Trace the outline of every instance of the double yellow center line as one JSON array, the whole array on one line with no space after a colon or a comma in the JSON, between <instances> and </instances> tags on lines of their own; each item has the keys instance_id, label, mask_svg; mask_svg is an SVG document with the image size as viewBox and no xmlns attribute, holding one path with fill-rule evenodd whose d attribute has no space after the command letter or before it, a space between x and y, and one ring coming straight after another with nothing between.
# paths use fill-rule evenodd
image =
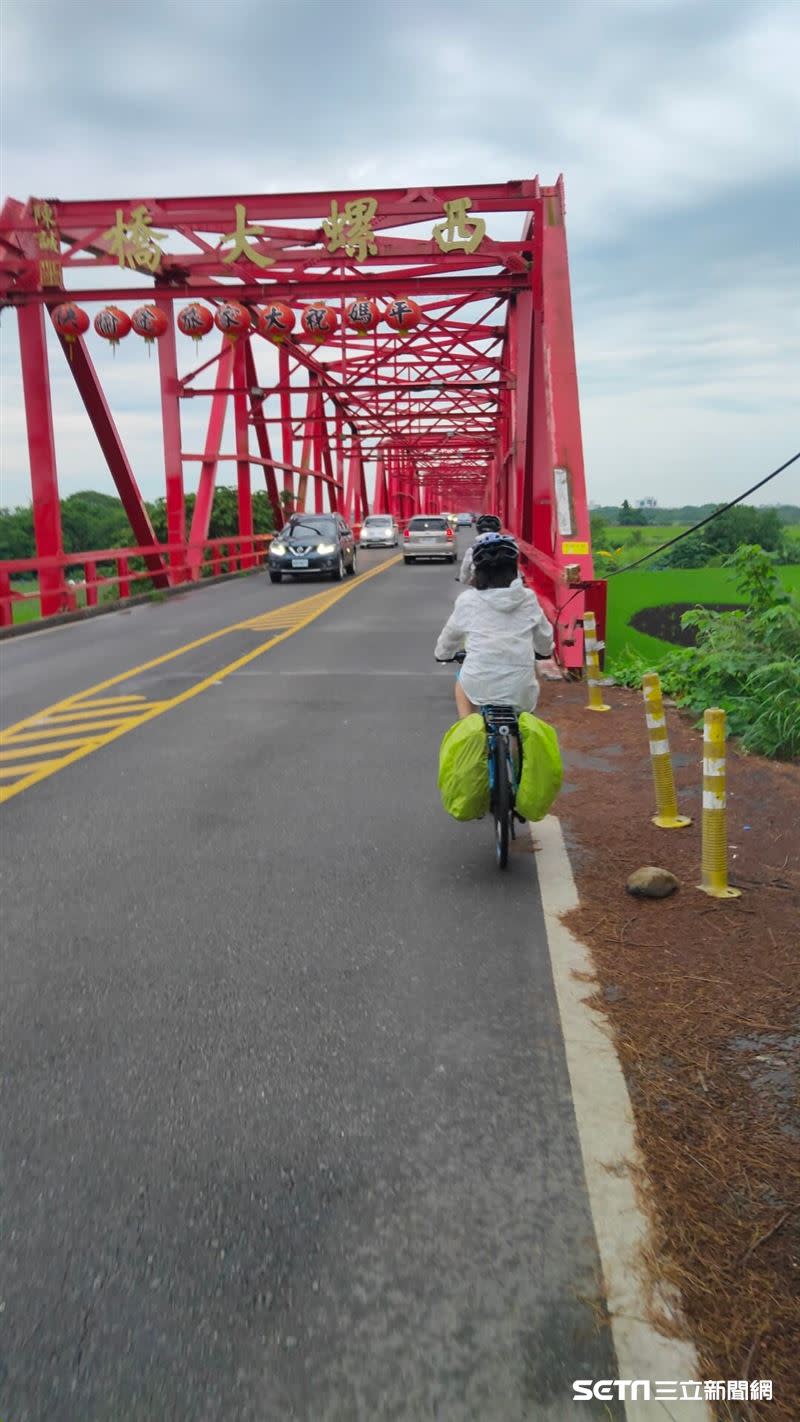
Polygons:
<instances>
[{"instance_id":1,"label":"double yellow center line","mask_svg":"<svg viewBox=\"0 0 800 1422\"><path fill-rule=\"evenodd\" d=\"M19 721L0 734L0 804L153 719L201 694L310 624L351 591L400 561L396 556L347 583L213 632L99 683ZM268 639L173 697L151 701L141 694L103 694L136 677L234 632L274 632Z\"/></svg>"}]
</instances>

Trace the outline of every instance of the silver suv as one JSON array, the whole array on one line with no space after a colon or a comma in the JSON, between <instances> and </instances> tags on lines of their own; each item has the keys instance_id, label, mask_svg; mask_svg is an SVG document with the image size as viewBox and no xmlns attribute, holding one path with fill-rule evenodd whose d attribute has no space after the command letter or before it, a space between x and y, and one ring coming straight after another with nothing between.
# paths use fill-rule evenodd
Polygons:
<instances>
[{"instance_id":1,"label":"silver suv","mask_svg":"<svg viewBox=\"0 0 800 1422\"><path fill-rule=\"evenodd\" d=\"M412 518L404 534L403 547L404 560L406 564L416 561L420 558L439 558L455 563L457 555L456 540L454 531L446 515L420 515Z\"/></svg>"}]
</instances>

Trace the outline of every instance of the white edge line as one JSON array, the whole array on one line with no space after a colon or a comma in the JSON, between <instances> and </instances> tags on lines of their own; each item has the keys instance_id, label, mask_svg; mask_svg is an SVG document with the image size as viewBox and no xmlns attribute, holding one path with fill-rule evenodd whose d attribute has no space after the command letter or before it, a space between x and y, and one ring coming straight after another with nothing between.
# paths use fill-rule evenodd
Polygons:
<instances>
[{"instance_id":1,"label":"white edge line","mask_svg":"<svg viewBox=\"0 0 800 1422\"><path fill-rule=\"evenodd\" d=\"M579 899L559 820L552 815L530 827L533 840L541 847L536 859L549 953L561 1023L586 1183L606 1291L606 1299L620 1378L702 1382L693 1343L664 1337L646 1322L647 1298L639 1274L639 1253L648 1236L648 1221L638 1201L628 1162L642 1162L635 1137L633 1113L622 1069L605 1018L584 1003L592 985L575 977L575 973L596 974L587 948L564 926L561 916L578 906ZM625 1401L627 1422L652 1422L659 1414L672 1416L666 1402ZM703 1400L676 1401L682 1422L713 1422L713 1413Z\"/></svg>"}]
</instances>

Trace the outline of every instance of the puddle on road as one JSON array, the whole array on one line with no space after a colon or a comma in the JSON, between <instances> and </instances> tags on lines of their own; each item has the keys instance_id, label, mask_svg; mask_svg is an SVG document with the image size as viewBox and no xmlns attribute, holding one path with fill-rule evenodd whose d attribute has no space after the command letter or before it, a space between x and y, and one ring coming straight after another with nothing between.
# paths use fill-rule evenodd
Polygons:
<instances>
[{"instance_id":1,"label":"puddle on road","mask_svg":"<svg viewBox=\"0 0 800 1422\"><path fill-rule=\"evenodd\" d=\"M621 757L624 753L623 748L616 745L597 747L595 752L589 753L573 750L564 750L561 755L565 766L579 770L599 771L603 773L612 773L619 768L609 761L609 757Z\"/></svg>"}]
</instances>

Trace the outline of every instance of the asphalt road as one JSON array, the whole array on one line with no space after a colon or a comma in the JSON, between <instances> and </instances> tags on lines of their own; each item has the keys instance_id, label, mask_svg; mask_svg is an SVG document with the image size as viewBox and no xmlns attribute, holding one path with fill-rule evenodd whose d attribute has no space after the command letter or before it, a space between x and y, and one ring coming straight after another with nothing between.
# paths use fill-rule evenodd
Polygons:
<instances>
[{"instance_id":1,"label":"asphalt road","mask_svg":"<svg viewBox=\"0 0 800 1422\"><path fill-rule=\"evenodd\" d=\"M244 1422L409 1419L558 1422L573 1417L572 1379L616 1376L608 1331L596 1324L599 1271L531 853L517 853L508 876L495 871L488 824L456 825L443 814L436 789L437 742L453 718L452 668L434 668L431 648L456 594L452 567L399 564L355 589L318 619L224 680L21 793L2 808L3 955L0 1034L3 1103L0 1412L3 1422ZM11 721L212 630L320 590L315 584L274 587L262 576L2 646L3 716ZM230 658L217 641L131 679L122 690L164 696ZM584 1403L582 1417L609 1417L606 1404Z\"/></svg>"}]
</instances>

